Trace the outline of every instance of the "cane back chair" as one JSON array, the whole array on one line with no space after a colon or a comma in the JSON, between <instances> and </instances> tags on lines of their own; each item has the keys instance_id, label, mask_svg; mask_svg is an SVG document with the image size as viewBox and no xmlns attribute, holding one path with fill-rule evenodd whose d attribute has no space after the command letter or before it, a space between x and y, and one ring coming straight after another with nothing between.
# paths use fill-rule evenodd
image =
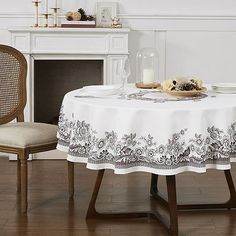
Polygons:
<instances>
[{"instance_id":1,"label":"cane back chair","mask_svg":"<svg viewBox=\"0 0 236 236\"><path fill-rule=\"evenodd\" d=\"M57 142L56 134L57 130L57 126L43 123L24 122L24 116L23 112L26 104L26 87L27 65L26 59L21 52L9 46L4 45L0 45L0 152L5 153L17 154L17 192L19 193L21 205L21 212L27 212L27 160L30 154L51 150L55 149ZM15 120L18 122L10 122Z\"/></svg>"}]
</instances>

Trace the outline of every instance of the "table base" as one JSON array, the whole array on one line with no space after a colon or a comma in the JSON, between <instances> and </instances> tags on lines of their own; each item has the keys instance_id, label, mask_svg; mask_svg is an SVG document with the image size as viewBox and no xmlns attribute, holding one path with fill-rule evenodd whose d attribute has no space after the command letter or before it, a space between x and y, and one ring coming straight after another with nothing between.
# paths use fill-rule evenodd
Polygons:
<instances>
[{"instance_id":1,"label":"table base","mask_svg":"<svg viewBox=\"0 0 236 236\"><path fill-rule=\"evenodd\" d=\"M109 213L99 213L95 208L97 198L105 170L99 170L93 192L88 209L86 217L87 219L96 218L127 218L150 217L156 217L166 228L172 236L178 236L178 210L192 210L207 209L236 208L236 193L235 188L231 174L229 169L224 171L227 182L229 189L230 195L230 199L226 203L214 204L193 204L181 205L177 204L176 191L176 182L175 175L170 176L166 176L167 189L168 199L163 198L159 192L157 187L158 181L158 175L152 174L150 192L152 197L158 201L160 205L164 207L169 213L169 222L160 215L157 211L135 212Z\"/></svg>"}]
</instances>

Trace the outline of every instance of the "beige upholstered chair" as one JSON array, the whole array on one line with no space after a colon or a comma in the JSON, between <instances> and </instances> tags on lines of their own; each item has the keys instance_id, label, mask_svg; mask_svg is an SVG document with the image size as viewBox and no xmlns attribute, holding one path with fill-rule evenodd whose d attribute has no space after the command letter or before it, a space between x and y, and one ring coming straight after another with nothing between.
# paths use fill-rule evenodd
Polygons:
<instances>
[{"instance_id":1,"label":"beige upholstered chair","mask_svg":"<svg viewBox=\"0 0 236 236\"><path fill-rule=\"evenodd\" d=\"M17 50L11 47L3 45L0 45L0 152L7 153L17 154L17 190L21 198L21 206L22 212L27 212L27 160L30 154L51 150L56 148L57 141L56 136L57 126L48 124L38 123L24 122L24 118L23 111L26 104L26 85L27 63L23 55ZM15 120L18 122L8 122Z\"/></svg>"}]
</instances>

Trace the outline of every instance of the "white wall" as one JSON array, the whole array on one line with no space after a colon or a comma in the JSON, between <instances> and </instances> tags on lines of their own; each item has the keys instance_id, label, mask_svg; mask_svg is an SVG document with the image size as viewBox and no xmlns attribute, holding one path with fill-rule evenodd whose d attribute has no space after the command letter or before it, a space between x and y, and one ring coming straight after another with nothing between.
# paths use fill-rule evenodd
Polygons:
<instances>
[{"instance_id":1,"label":"white wall","mask_svg":"<svg viewBox=\"0 0 236 236\"><path fill-rule=\"evenodd\" d=\"M147 1L139 0L117 0L120 4L120 14L156 14L179 15L235 15L236 9L236 4L235 0L145 0ZM0 13L13 12L17 13L21 12L28 13L32 13L32 5L30 0L0 0ZM76 9L80 7L86 8L85 9L93 14L95 8L94 6L96 1L94 0L58 0L60 7L64 10L69 10ZM49 0L50 6L53 6L55 0ZM105 2L110 0L104 0ZM42 0L43 4L44 0Z\"/></svg>"},{"instance_id":2,"label":"white wall","mask_svg":"<svg viewBox=\"0 0 236 236\"><path fill-rule=\"evenodd\" d=\"M119 0L119 10L121 19L124 26L129 26L132 30L130 37L130 50L133 72L135 65L135 55L140 48L145 47L156 47L159 52L160 60L159 67L161 80L174 75L196 75L208 82L219 81L236 81L236 47L235 43L236 39L236 0L148 0L144 1L130 0ZM10 26L29 26L33 24L33 17L34 9L30 0L10 0L6 1L0 0L0 43L6 44L10 44L10 35L7 30ZM95 0L57 0L63 12L70 10L76 10L82 6L88 13L95 13ZM55 0L48 0L52 7Z\"/></svg>"}]
</instances>

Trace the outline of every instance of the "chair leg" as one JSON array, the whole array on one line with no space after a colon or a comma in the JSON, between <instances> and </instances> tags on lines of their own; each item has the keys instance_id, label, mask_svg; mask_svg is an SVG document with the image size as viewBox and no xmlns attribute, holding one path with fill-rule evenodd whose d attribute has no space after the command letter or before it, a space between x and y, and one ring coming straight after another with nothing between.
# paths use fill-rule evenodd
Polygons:
<instances>
[{"instance_id":1,"label":"chair leg","mask_svg":"<svg viewBox=\"0 0 236 236\"><path fill-rule=\"evenodd\" d=\"M28 206L27 198L27 188L28 190L27 184L28 180L26 179L28 178L27 175L28 175L27 172L28 171L27 168L27 158L25 157L20 159L21 182L21 209L22 213L26 213L27 211L27 204Z\"/></svg>"},{"instance_id":2,"label":"chair leg","mask_svg":"<svg viewBox=\"0 0 236 236\"><path fill-rule=\"evenodd\" d=\"M74 194L74 163L69 161L68 161L68 184L69 194L69 198L73 198Z\"/></svg>"},{"instance_id":3,"label":"chair leg","mask_svg":"<svg viewBox=\"0 0 236 236\"><path fill-rule=\"evenodd\" d=\"M21 191L21 164L18 154L17 156L17 192L20 193Z\"/></svg>"}]
</instances>

